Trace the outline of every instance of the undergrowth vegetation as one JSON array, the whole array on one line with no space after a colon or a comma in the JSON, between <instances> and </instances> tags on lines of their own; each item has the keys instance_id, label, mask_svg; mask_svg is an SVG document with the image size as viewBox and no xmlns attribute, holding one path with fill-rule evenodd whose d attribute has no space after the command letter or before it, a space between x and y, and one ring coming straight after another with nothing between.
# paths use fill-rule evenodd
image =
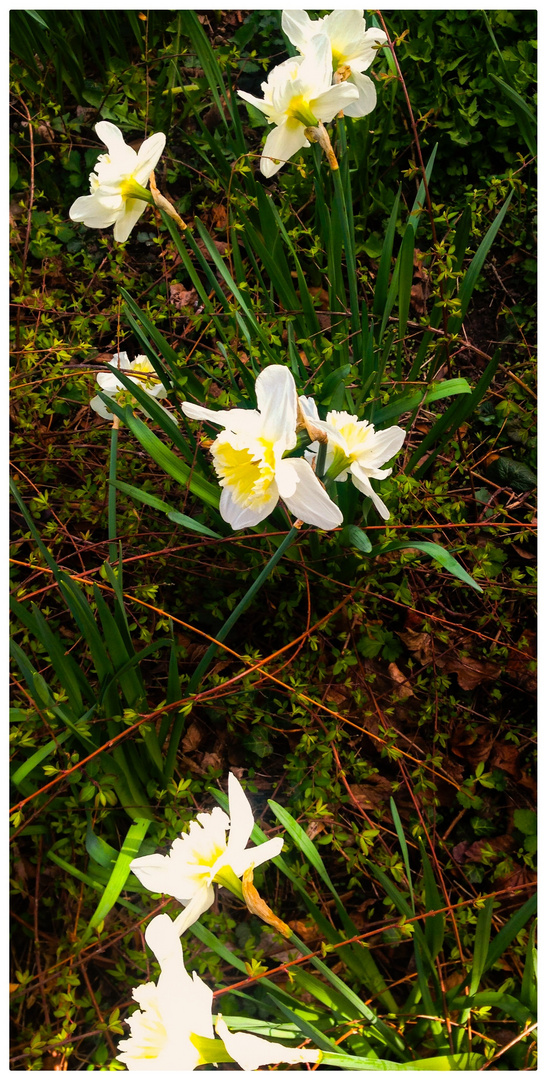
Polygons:
<instances>
[{"instance_id":1,"label":"undergrowth vegetation","mask_svg":"<svg viewBox=\"0 0 547 1080\"><path fill-rule=\"evenodd\" d=\"M13 479L12 588L11 830L13 910L11 956L12 1070L118 1070L133 987L159 979L143 935L152 916L182 917L170 890L143 885L138 862L167 851L201 811L230 810L240 780L254 810L253 844L283 837L283 852L256 870L255 883L274 922L251 897L252 881L217 877L215 899L183 935L184 963L204 980L232 1034L194 1032L201 1057L183 1068L241 1065L233 1031L282 1041L286 1057L255 1059L310 1067L317 1048L322 1069L531 1069L535 1067L535 633L535 312L536 254L535 11L368 12L380 43L368 72L378 100L367 114L305 124L310 140L279 168L261 156L270 121L255 103L270 71L298 52L278 11L12 11L11 18L12 457ZM139 194L144 210L124 243L75 212L114 124L130 146L163 131L153 185ZM233 527L219 483L220 456L241 452L228 410L247 410L267 444L266 417L285 393L299 413L280 456L260 474L281 490L281 502ZM365 479L339 441L343 414L379 439L400 430ZM281 484L292 468L322 509L305 517ZM270 407L263 374L278 373Z\"/></svg>"}]
</instances>

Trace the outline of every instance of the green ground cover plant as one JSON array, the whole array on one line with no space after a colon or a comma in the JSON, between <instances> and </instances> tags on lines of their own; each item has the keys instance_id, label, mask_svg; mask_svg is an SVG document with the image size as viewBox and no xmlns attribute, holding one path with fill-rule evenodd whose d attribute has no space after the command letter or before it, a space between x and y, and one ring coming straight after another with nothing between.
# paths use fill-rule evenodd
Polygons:
<instances>
[{"instance_id":1,"label":"green ground cover plant","mask_svg":"<svg viewBox=\"0 0 547 1080\"><path fill-rule=\"evenodd\" d=\"M308 17L276 11L16 11L11 12L12 462L13 466L11 804L13 918L11 954L12 1070L142 1068L140 1015L155 1004L168 1035L153 1035L151 1055L159 1068L291 1067L354 1070L529 1070L536 1064L535 507L536 16L533 11L367 12L366 28L375 44L361 72L327 30L307 44ZM287 62L303 90L287 110ZM195 995L188 1031L175 1009ZM282 107L269 99L276 77L285 88Z\"/></svg>"}]
</instances>

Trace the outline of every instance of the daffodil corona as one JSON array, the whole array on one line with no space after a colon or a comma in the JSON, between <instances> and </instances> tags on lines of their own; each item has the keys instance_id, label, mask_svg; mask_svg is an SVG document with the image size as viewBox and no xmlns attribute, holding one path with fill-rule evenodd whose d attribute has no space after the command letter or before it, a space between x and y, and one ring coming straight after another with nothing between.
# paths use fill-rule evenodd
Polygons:
<instances>
[{"instance_id":1,"label":"daffodil corona","mask_svg":"<svg viewBox=\"0 0 547 1080\"><path fill-rule=\"evenodd\" d=\"M106 120L95 125L95 132L107 147L108 153L99 156L95 169L90 175L90 195L80 197L72 204L69 213L71 219L92 228L106 228L114 224L114 239L119 242L127 240L134 226L146 208L147 203L153 203L152 196L146 189L150 176L164 149L166 137L163 133L156 133L142 143L138 152L125 143L122 133L116 126Z\"/></svg>"},{"instance_id":2,"label":"daffodil corona","mask_svg":"<svg viewBox=\"0 0 547 1080\"><path fill-rule=\"evenodd\" d=\"M327 123L359 97L357 88L345 82L332 86L332 52L330 42L327 36L320 34L310 39L305 56L290 58L274 68L262 84L264 100L243 91L237 91L241 97L266 115L269 122L276 125L267 137L260 163L261 172L267 177L274 175L285 162L301 149L310 145L305 132L307 128L316 128L318 123Z\"/></svg>"},{"instance_id":3,"label":"daffodil corona","mask_svg":"<svg viewBox=\"0 0 547 1080\"><path fill-rule=\"evenodd\" d=\"M131 868L142 884L151 891L173 896L186 907L174 924L181 935L191 925L211 906L214 900L213 883L226 886L243 896L239 880L246 869L252 865L257 866L280 854L283 844L282 838L275 838L256 847L246 848L254 825L252 809L237 778L231 773L228 781L229 817L218 807L209 813L200 813L190 825L188 832L175 840L168 855L159 854L138 858L131 863Z\"/></svg>"},{"instance_id":4,"label":"daffodil corona","mask_svg":"<svg viewBox=\"0 0 547 1080\"><path fill-rule=\"evenodd\" d=\"M189 402L182 402L182 409L190 418L205 420L222 426L222 430L211 446L213 464L222 488L220 511L224 519L235 529L251 527L264 520L282 498L290 512L302 521L327 531L342 523L343 517L339 509L329 497L307 461L300 457L283 458L284 454L296 446L297 398L295 382L290 370L280 365L272 365L262 371L256 381L257 410L232 409L214 411Z\"/></svg>"},{"instance_id":5,"label":"daffodil corona","mask_svg":"<svg viewBox=\"0 0 547 1080\"><path fill-rule=\"evenodd\" d=\"M385 44L387 37L383 30L372 27L367 29L362 10L336 10L324 17L312 20L304 10L282 12L282 30L303 56L307 56L313 47L313 42L318 35L324 35L328 39L330 52L331 78L335 83L343 83L347 81L357 89L357 95L343 107L344 114L355 118L367 115L375 108L377 96L373 81L363 73L372 64L378 48Z\"/></svg>"}]
</instances>

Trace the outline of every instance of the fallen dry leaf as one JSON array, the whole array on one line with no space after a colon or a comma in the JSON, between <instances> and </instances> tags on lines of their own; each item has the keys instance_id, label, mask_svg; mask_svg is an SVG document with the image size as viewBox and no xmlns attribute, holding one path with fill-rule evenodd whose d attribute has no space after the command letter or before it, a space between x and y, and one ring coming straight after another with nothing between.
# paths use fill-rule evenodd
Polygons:
<instances>
[{"instance_id":1,"label":"fallen dry leaf","mask_svg":"<svg viewBox=\"0 0 547 1080\"><path fill-rule=\"evenodd\" d=\"M325 822L320 820L311 820L306 830L306 833L309 839L313 841L315 837L325 830Z\"/></svg>"},{"instance_id":2,"label":"fallen dry leaf","mask_svg":"<svg viewBox=\"0 0 547 1080\"><path fill-rule=\"evenodd\" d=\"M388 800L392 793L392 785L389 780L379 775L377 775L369 778L369 782L365 784L350 785L350 790L356 802L360 805L362 809L376 809L381 806Z\"/></svg>"},{"instance_id":3,"label":"fallen dry leaf","mask_svg":"<svg viewBox=\"0 0 547 1080\"><path fill-rule=\"evenodd\" d=\"M508 773L516 778L520 777L521 771L518 763L521 751L519 747L513 744L502 743L495 740L493 745L490 760L490 765L492 768L496 767Z\"/></svg>"},{"instance_id":4,"label":"fallen dry leaf","mask_svg":"<svg viewBox=\"0 0 547 1080\"><path fill-rule=\"evenodd\" d=\"M217 249L218 253L222 255L226 254L229 246L226 242L217 240L211 237L210 239ZM208 261L212 261L212 257L204 243L200 238L196 243L198 248L202 254Z\"/></svg>"},{"instance_id":5,"label":"fallen dry leaf","mask_svg":"<svg viewBox=\"0 0 547 1080\"><path fill-rule=\"evenodd\" d=\"M171 282L169 288L169 297L172 304L178 309L190 308L194 311L199 302L198 294L194 288L188 290L181 284L177 282Z\"/></svg>"},{"instance_id":6,"label":"fallen dry leaf","mask_svg":"<svg viewBox=\"0 0 547 1080\"><path fill-rule=\"evenodd\" d=\"M315 924L309 925L300 920L289 920L288 925L295 934L307 944L318 939L320 936L319 930Z\"/></svg>"},{"instance_id":7,"label":"fallen dry leaf","mask_svg":"<svg viewBox=\"0 0 547 1080\"><path fill-rule=\"evenodd\" d=\"M391 678L396 685L396 695L402 700L406 699L414 695L410 682L406 675L400 670L394 662L390 662L388 669Z\"/></svg>"},{"instance_id":8,"label":"fallen dry leaf","mask_svg":"<svg viewBox=\"0 0 547 1080\"><path fill-rule=\"evenodd\" d=\"M220 229L226 229L228 220L226 207L223 204L213 205L212 212L212 222L215 228Z\"/></svg>"},{"instance_id":9,"label":"fallen dry leaf","mask_svg":"<svg viewBox=\"0 0 547 1080\"><path fill-rule=\"evenodd\" d=\"M407 630L398 634L398 635L409 650L418 660L421 665L427 665L433 660L433 651L432 638L430 634L411 630Z\"/></svg>"},{"instance_id":10,"label":"fallen dry leaf","mask_svg":"<svg viewBox=\"0 0 547 1080\"><path fill-rule=\"evenodd\" d=\"M461 758L467 760L470 765L475 766L481 762L486 761L489 756L494 740L493 732L489 725L474 725L463 723L457 723L451 735L450 744L452 752Z\"/></svg>"},{"instance_id":11,"label":"fallen dry leaf","mask_svg":"<svg viewBox=\"0 0 547 1080\"><path fill-rule=\"evenodd\" d=\"M452 856L455 862L460 864L466 862L482 862L485 849L500 853L501 852L509 852L515 847L515 839L507 833L497 837L482 838L471 843L464 841L455 846L452 852Z\"/></svg>"},{"instance_id":12,"label":"fallen dry leaf","mask_svg":"<svg viewBox=\"0 0 547 1080\"><path fill-rule=\"evenodd\" d=\"M182 748L185 752L190 753L196 749L200 744L203 738L204 733L202 727L196 721L192 721L187 730L182 740Z\"/></svg>"},{"instance_id":13,"label":"fallen dry leaf","mask_svg":"<svg viewBox=\"0 0 547 1080\"><path fill-rule=\"evenodd\" d=\"M438 666L448 673L456 673L460 689L473 690L484 681L490 681L498 678L501 673L501 667L489 661L481 661L465 655L447 656L437 659Z\"/></svg>"}]
</instances>

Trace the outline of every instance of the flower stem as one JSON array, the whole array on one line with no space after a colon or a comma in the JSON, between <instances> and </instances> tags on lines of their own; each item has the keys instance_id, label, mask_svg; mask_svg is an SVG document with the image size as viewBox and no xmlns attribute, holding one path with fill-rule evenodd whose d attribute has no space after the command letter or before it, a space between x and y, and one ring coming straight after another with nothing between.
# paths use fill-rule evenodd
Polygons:
<instances>
[{"instance_id":1,"label":"flower stem","mask_svg":"<svg viewBox=\"0 0 547 1080\"><path fill-rule=\"evenodd\" d=\"M315 472L318 479L322 480L324 475L326 459L327 443L325 442L320 442L318 452L316 458Z\"/></svg>"},{"instance_id":2,"label":"flower stem","mask_svg":"<svg viewBox=\"0 0 547 1080\"><path fill-rule=\"evenodd\" d=\"M117 417L114 420L111 431L111 440L109 474L108 516L109 560L112 566L117 559L118 555L118 551L115 539L117 530L116 521L116 489L115 485L117 468L117 450L119 421Z\"/></svg>"},{"instance_id":3,"label":"flower stem","mask_svg":"<svg viewBox=\"0 0 547 1080\"><path fill-rule=\"evenodd\" d=\"M323 124L319 123L317 127L306 129L306 134L311 141L317 141L326 155L331 171L334 185L335 203L342 231L343 242L346 256L346 261L351 313L352 345L354 354L360 358L361 352L360 306L357 289L357 279L354 247L352 234L353 228L348 216L348 210L344 193L344 187L338 163L327 131ZM345 146L345 138L343 144Z\"/></svg>"},{"instance_id":4,"label":"flower stem","mask_svg":"<svg viewBox=\"0 0 547 1080\"><path fill-rule=\"evenodd\" d=\"M188 696L196 692L202 678L217 652L218 647L225 639L234 625L250 604L275 567L299 533L299 529L293 526L267 564L255 580L242 599L217 633L215 640L211 644L195 670L186 689ZM170 778L173 772L178 745L183 730L185 717L179 715L175 720L166 757L164 775L166 780Z\"/></svg>"},{"instance_id":5,"label":"flower stem","mask_svg":"<svg viewBox=\"0 0 547 1080\"><path fill-rule=\"evenodd\" d=\"M332 171L334 186L335 202L341 226L345 252L350 300L352 336L352 346L354 354L360 358L361 346L360 307L357 288L357 278L354 251L350 230L342 179L339 168Z\"/></svg>"}]
</instances>

